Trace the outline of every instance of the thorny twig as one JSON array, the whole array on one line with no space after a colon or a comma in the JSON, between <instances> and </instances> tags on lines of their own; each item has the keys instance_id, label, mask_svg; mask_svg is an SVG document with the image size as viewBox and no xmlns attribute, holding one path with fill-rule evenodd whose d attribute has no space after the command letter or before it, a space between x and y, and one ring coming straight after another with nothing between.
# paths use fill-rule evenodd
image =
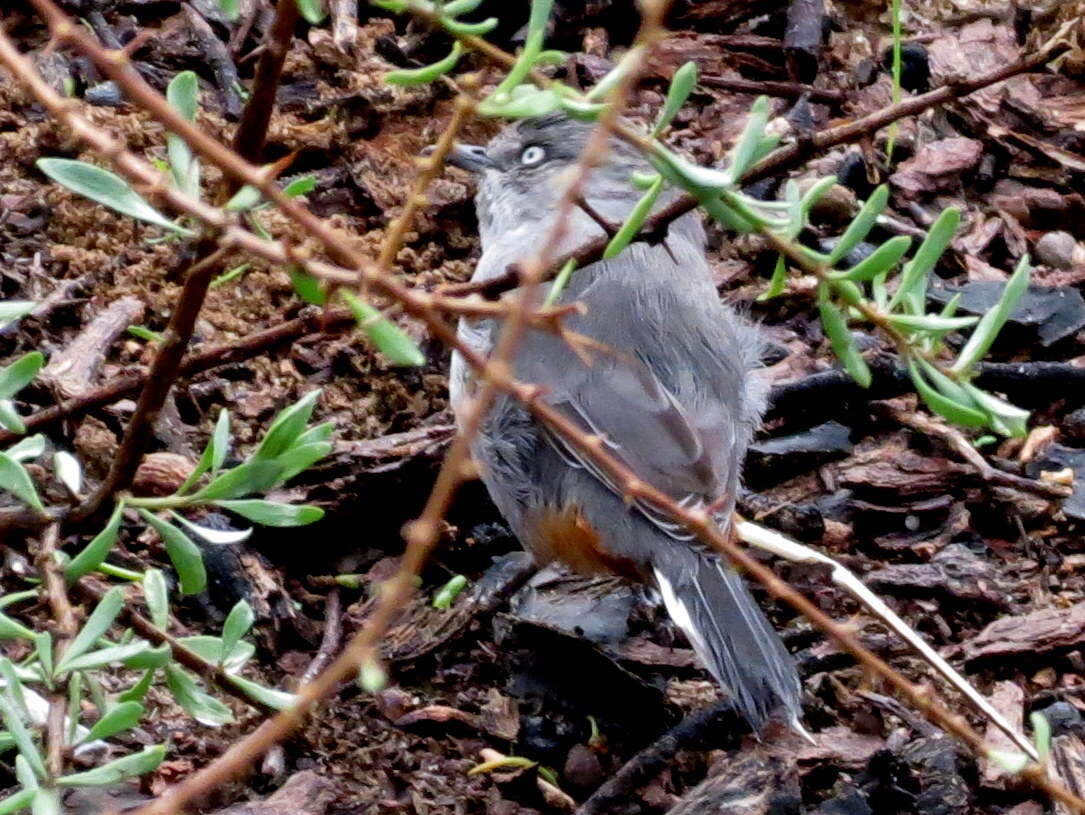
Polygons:
<instances>
[{"instance_id":1,"label":"thorny twig","mask_svg":"<svg viewBox=\"0 0 1085 815\"><path fill-rule=\"evenodd\" d=\"M863 648L853 638L759 564L723 537L705 513L685 511L628 472L607 454L600 440L584 436L557 412L539 400L539 388L515 381L501 366L489 365L470 349L459 344L451 327L436 315L432 304L397 282L374 276L383 293L402 303L406 311L427 321L436 336L458 349L473 368L496 389L525 401L541 420L548 423L624 485L630 497L639 497L661 508L769 586L771 592L792 604L867 666L895 685L909 700L945 728L975 748L982 749L982 740L961 718L952 715ZM205 782L225 778L295 726L312 704L331 690L358 665L358 656L370 651L396 607L392 601L379 605L370 625L361 633L338 661L312 684L302 689L296 708L269 720L217 762L177 788L179 794L187 787L189 798L199 791L188 782ZM1034 764L1022 771L1024 776L1059 799L1082 812L1085 803L1048 780ZM271 185L256 170L235 159L227 169L270 189ZM349 246L337 246L330 230L319 229L317 237L349 260L361 259ZM307 212L296 216L298 208L284 207L288 215L308 224ZM221 147L213 142L202 146L211 153ZM49 0L33 0L37 5L47 4ZM89 41L90 50L98 46Z\"/></svg>"}]
</instances>

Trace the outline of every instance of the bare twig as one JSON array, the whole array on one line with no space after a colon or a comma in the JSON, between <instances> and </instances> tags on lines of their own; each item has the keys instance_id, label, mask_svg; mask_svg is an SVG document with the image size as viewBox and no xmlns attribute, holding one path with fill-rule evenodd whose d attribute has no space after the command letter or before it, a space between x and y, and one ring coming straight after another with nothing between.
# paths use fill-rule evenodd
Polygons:
<instances>
[{"instance_id":1,"label":"bare twig","mask_svg":"<svg viewBox=\"0 0 1085 815\"><path fill-rule=\"evenodd\" d=\"M804 83L769 80L753 80L702 74L697 81L701 84L741 93L796 99L805 95L813 102L840 103L846 101L848 95L842 90L817 88Z\"/></svg>"},{"instance_id":2,"label":"bare twig","mask_svg":"<svg viewBox=\"0 0 1085 815\"><path fill-rule=\"evenodd\" d=\"M53 651L53 665L59 664L71 640L78 632L78 622L67 593L67 587L62 570L55 556L58 550L59 534L59 524L53 523L44 530L36 553L35 562L42 580L55 625ZM67 709L67 680L61 676L50 694L45 739L47 771L51 779L60 778L64 769L65 721Z\"/></svg>"},{"instance_id":3,"label":"bare twig","mask_svg":"<svg viewBox=\"0 0 1085 815\"><path fill-rule=\"evenodd\" d=\"M334 657L340 646L342 634L341 605L339 588L333 586L325 597L325 618L324 629L320 646L317 653L301 677L300 684L304 685L309 683L328 666Z\"/></svg>"}]
</instances>

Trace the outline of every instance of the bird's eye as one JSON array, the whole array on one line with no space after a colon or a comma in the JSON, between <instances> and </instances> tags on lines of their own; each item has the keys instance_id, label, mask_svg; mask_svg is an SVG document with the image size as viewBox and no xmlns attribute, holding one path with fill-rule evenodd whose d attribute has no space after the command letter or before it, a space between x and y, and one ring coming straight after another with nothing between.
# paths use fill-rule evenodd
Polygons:
<instances>
[{"instance_id":1,"label":"bird's eye","mask_svg":"<svg viewBox=\"0 0 1085 815\"><path fill-rule=\"evenodd\" d=\"M522 166L535 166L542 162L546 156L546 152L543 147L536 145L532 145L525 148L520 158Z\"/></svg>"}]
</instances>

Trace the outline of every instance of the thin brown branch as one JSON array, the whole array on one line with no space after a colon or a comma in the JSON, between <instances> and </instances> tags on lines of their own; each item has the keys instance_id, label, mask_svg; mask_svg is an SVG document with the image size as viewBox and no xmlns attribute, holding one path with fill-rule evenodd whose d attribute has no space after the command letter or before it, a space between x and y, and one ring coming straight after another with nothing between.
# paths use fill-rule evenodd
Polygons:
<instances>
[{"instance_id":1,"label":"thin brown branch","mask_svg":"<svg viewBox=\"0 0 1085 815\"><path fill-rule=\"evenodd\" d=\"M76 523L94 515L110 497L130 484L145 450L152 437L154 424L179 373L182 359L192 335L210 283L219 270L224 250L215 248L213 240L203 239L196 255L203 258L187 270L183 286L130 420L127 426L119 448L103 481L68 517Z\"/></svg>"},{"instance_id":2,"label":"thin brown branch","mask_svg":"<svg viewBox=\"0 0 1085 815\"><path fill-rule=\"evenodd\" d=\"M233 147L237 154L247 161L257 163L262 160L269 125L274 109L284 62L289 51L299 14L297 0L277 0L274 20L267 32L256 68L251 92L233 141ZM228 199L240 186L238 179L234 177L229 179L223 200Z\"/></svg>"},{"instance_id":3,"label":"thin brown branch","mask_svg":"<svg viewBox=\"0 0 1085 815\"><path fill-rule=\"evenodd\" d=\"M884 403L882 408L893 420L926 434L939 438L974 468L981 479L990 484L1004 486L1052 499L1066 499L1074 491L1068 486L1029 478L1001 470L991 465L961 432L935 417L901 409Z\"/></svg>"},{"instance_id":4,"label":"thin brown branch","mask_svg":"<svg viewBox=\"0 0 1085 815\"><path fill-rule=\"evenodd\" d=\"M340 647L342 634L341 604L339 587L333 585L325 598L325 620L321 643L315 656L301 677L300 684L304 685L309 683L329 665Z\"/></svg>"},{"instance_id":5,"label":"thin brown branch","mask_svg":"<svg viewBox=\"0 0 1085 815\"><path fill-rule=\"evenodd\" d=\"M212 683L225 693L267 714L275 713L274 709L249 697L229 681L229 674L219 666L204 659L167 632L160 629L140 613L130 604L126 603L122 609L121 615L127 624L142 637L158 645L166 645L170 648L173 659L196 674L207 682ZM90 604L97 604L105 594L108 588L100 582L90 577L84 577L74 584L73 589Z\"/></svg>"},{"instance_id":6,"label":"thin brown branch","mask_svg":"<svg viewBox=\"0 0 1085 815\"><path fill-rule=\"evenodd\" d=\"M841 90L818 88L797 82L766 80L753 80L702 74L697 81L703 85L741 93L796 99L806 95L811 101L838 104L847 100L847 93Z\"/></svg>"},{"instance_id":7,"label":"thin brown branch","mask_svg":"<svg viewBox=\"0 0 1085 815\"><path fill-rule=\"evenodd\" d=\"M54 622L53 639L53 665L59 664L71 640L78 632L79 625L68 596L66 583L61 567L56 558L59 541L59 524L53 523L44 530L35 554L35 564L41 577ZM67 709L67 680L60 678L50 694L45 736L46 768L51 779L55 779L63 775L66 734L65 721Z\"/></svg>"}]
</instances>

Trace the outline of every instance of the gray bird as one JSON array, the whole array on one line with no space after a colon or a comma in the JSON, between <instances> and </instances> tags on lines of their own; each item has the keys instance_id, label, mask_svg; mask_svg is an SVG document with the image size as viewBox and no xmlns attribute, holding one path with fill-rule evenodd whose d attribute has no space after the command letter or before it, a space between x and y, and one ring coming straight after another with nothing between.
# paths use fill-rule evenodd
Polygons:
<instances>
[{"instance_id":1,"label":"gray bird","mask_svg":"<svg viewBox=\"0 0 1085 815\"><path fill-rule=\"evenodd\" d=\"M581 301L587 313L567 319L566 326L594 341L589 362L553 334L532 329L520 346L513 365L517 378L544 386L544 399L588 433L601 435L609 451L638 476L686 507L714 505L722 527L729 523L745 451L760 418L765 394L750 372L760 363L757 332L719 301L704 252L704 232L699 216L695 212L674 222L662 244L635 243L614 259L596 262L574 273L561 301ZM608 476L539 422L516 399L497 398L472 449L491 497L526 549L541 563L559 560L582 574L615 574L657 588L673 621L683 630L702 662L730 693L738 709L756 729L779 706L796 727L800 713L800 684L792 659L735 570L648 504L628 504ZM591 126L557 115L509 125L485 147L458 145L449 162L478 174L477 207L483 253L472 280L481 281L503 274L510 263L529 259L553 224L568 175L589 137ZM622 223L640 194L630 183L631 173L651 169L638 152L614 139L607 162L591 174L583 193L590 206L611 223ZM463 319L458 336L485 355L491 351L501 325L492 319ZM567 234L554 256L605 233L596 221L575 207ZM472 373L459 355L454 353L450 379L452 405L459 415L475 387Z\"/></svg>"}]
</instances>

